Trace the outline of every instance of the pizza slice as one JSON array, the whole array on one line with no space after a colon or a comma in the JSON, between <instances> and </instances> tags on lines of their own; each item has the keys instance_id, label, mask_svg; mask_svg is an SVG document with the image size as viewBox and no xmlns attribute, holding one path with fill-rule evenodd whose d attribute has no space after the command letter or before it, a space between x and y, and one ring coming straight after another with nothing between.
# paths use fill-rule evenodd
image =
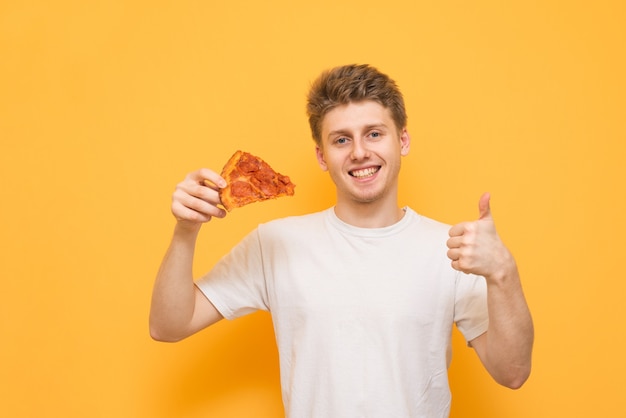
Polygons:
<instances>
[{"instance_id":1,"label":"pizza slice","mask_svg":"<svg viewBox=\"0 0 626 418\"><path fill-rule=\"evenodd\" d=\"M252 203L287 196L293 196L295 187L288 177L276 172L262 159L246 152L236 151L223 168L221 175L227 182L227 187L220 189L219 194L223 205L227 211Z\"/></svg>"}]
</instances>

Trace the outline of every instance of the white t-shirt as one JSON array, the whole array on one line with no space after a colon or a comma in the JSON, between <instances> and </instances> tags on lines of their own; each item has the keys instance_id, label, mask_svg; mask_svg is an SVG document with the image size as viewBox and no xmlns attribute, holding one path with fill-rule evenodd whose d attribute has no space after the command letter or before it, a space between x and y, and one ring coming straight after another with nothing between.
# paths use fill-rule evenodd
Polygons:
<instances>
[{"instance_id":1,"label":"white t-shirt","mask_svg":"<svg viewBox=\"0 0 626 418\"><path fill-rule=\"evenodd\" d=\"M446 252L449 226L423 217L407 207L405 216L396 224L382 228L358 228L340 221L332 209L303 216L284 218L261 225L247 236L206 275L197 282L198 286L226 319L233 319L259 309L271 311L280 358L282 392L286 415L291 418L312 417L335 418L372 417L448 417L451 399L447 375L450 358L452 326L455 322L468 342L488 330L485 278L460 273L451 268Z\"/></svg>"}]
</instances>

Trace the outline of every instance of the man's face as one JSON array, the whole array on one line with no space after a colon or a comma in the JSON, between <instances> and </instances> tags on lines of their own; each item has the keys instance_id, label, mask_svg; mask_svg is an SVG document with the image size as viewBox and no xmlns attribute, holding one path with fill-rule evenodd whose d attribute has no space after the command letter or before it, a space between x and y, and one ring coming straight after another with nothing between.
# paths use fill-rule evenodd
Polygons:
<instances>
[{"instance_id":1,"label":"man's face","mask_svg":"<svg viewBox=\"0 0 626 418\"><path fill-rule=\"evenodd\" d=\"M327 113L322 122L321 145L316 148L317 158L321 168L328 171L337 188L338 202L369 203L388 197L396 202L397 196L397 181L401 157L408 154L410 139L406 129L398 130L391 116L390 111L377 102L371 101L364 101L340 106Z\"/></svg>"}]
</instances>

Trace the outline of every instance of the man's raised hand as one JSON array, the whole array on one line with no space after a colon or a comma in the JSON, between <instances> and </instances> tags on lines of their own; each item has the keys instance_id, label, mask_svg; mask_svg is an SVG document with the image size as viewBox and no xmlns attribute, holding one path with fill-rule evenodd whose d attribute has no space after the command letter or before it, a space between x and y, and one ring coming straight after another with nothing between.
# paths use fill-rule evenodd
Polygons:
<instances>
[{"instance_id":1,"label":"man's raised hand","mask_svg":"<svg viewBox=\"0 0 626 418\"><path fill-rule=\"evenodd\" d=\"M225 180L219 175L213 171L208 169L201 169L188 174L183 181L178 184L172 197L172 202L171 209L174 216L180 224L193 225L198 227L203 223L210 221L214 217L222 218L227 215L225 210L217 206L220 202L218 190L226 186Z\"/></svg>"},{"instance_id":2,"label":"man's raised hand","mask_svg":"<svg viewBox=\"0 0 626 418\"><path fill-rule=\"evenodd\" d=\"M511 254L499 237L496 230L490 207L490 193L484 193L479 200L479 218L475 221L463 222L451 227L449 231L449 238L447 242L448 250L447 255L451 260L451 264L454 269L467 273L477 274L489 279L498 279L510 273L512 269L516 269L515 262Z\"/></svg>"}]
</instances>

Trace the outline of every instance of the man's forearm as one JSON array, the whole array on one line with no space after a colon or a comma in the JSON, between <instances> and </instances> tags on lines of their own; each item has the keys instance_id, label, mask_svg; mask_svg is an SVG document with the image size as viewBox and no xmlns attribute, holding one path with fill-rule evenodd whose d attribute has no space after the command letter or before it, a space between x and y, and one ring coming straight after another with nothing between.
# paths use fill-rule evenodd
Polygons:
<instances>
[{"instance_id":1,"label":"man's forearm","mask_svg":"<svg viewBox=\"0 0 626 418\"><path fill-rule=\"evenodd\" d=\"M175 341L185 336L185 330L193 317L195 301L195 286L193 282L193 261L195 246L199 228L187 228L179 223L176 227L169 247L165 255L157 275L153 291L150 315L150 334L155 339L163 341Z\"/></svg>"},{"instance_id":2,"label":"man's forearm","mask_svg":"<svg viewBox=\"0 0 626 418\"><path fill-rule=\"evenodd\" d=\"M489 327L486 337L485 363L491 375L500 383L508 387L517 388L523 384L530 375L532 351L534 336L533 322L523 292L517 268L513 268L509 274L488 281L488 297Z\"/></svg>"}]
</instances>

